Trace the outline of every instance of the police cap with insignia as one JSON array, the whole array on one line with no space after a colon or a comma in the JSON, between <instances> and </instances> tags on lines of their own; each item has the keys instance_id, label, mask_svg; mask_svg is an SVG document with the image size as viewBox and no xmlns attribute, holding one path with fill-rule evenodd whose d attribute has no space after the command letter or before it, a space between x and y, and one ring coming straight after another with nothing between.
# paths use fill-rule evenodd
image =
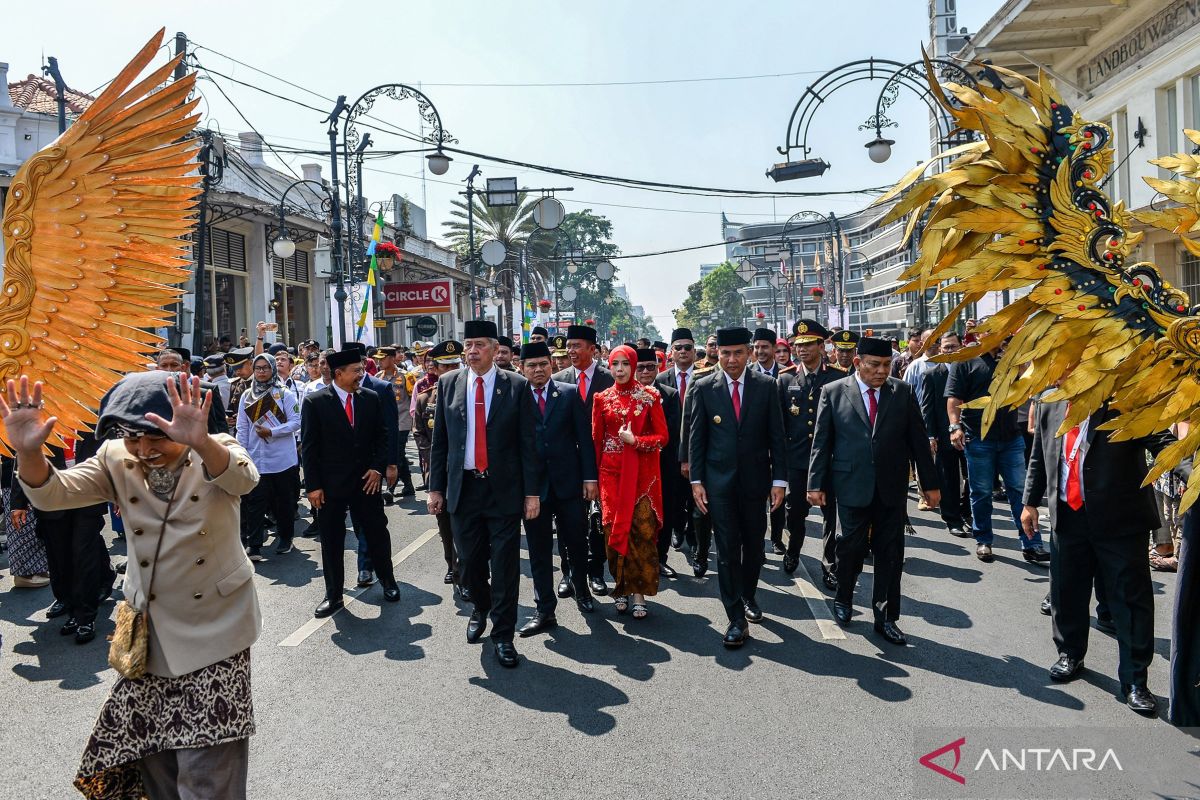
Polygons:
<instances>
[{"instance_id":1,"label":"police cap with insignia","mask_svg":"<svg viewBox=\"0 0 1200 800\"><path fill-rule=\"evenodd\" d=\"M857 344L858 356L869 356L890 358L895 354L888 340L871 337L862 337Z\"/></svg>"},{"instance_id":2,"label":"police cap with insignia","mask_svg":"<svg viewBox=\"0 0 1200 800\"><path fill-rule=\"evenodd\" d=\"M207 356L204 360L205 367L210 370L224 369L225 365L225 354L219 352Z\"/></svg>"},{"instance_id":3,"label":"police cap with insignia","mask_svg":"<svg viewBox=\"0 0 1200 800\"><path fill-rule=\"evenodd\" d=\"M717 329L717 347L727 346L748 345L751 340L751 334L749 330L743 327Z\"/></svg>"},{"instance_id":4,"label":"police cap with insignia","mask_svg":"<svg viewBox=\"0 0 1200 800\"><path fill-rule=\"evenodd\" d=\"M498 339L498 330L495 322L488 320L467 320L464 326L464 337L468 339L485 338Z\"/></svg>"},{"instance_id":5,"label":"police cap with insignia","mask_svg":"<svg viewBox=\"0 0 1200 800\"><path fill-rule=\"evenodd\" d=\"M534 359L550 357L550 349L545 342L533 342L523 345L521 353L523 362L527 362Z\"/></svg>"},{"instance_id":6,"label":"police cap with insignia","mask_svg":"<svg viewBox=\"0 0 1200 800\"><path fill-rule=\"evenodd\" d=\"M254 356L254 347L245 347L232 349L225 357L225 363L229 366L236 367L249 361Z\"/></svg>"},{"instance_id":7,"label":"police cap with insignia","mask_svg":"<svg viewBox=\"0 0 1200 800\"><path fill-rule=\"evenodd\" d=\"M387 357L396 357L398 353L397 347L390 345L377 347L373 357L374 358L379 359Z\"/></svg>"},{"instance_id":8,"label":"police cap with insignia","mask_svg":"<svg viewBox=\"0 0 1200 800\"><path fill-rule=\"evenodd\" d=\"M559 357L563 357L567 356L567 337L561 334L557 334L551 338L552 346L552 356Z\"/></svg>"},{"instance_id":9,"label":"police cap with insignia","mask_svg":"<svg viewBox=\"0 0 1200 800\"><path fill-rule=\"evenodd\" d=\"M429 350L429 356L436 362L440 364L451 364L460 362L463 352L463 348L462 344L455 340L446 340L438 344Z\"/></svg>"},{"instance_id":10,"label":"police cap with insignia","mask_svg":"<svg viewBox=\"0 0 1200 800\"><path fill-rule=\"evenodd\" d=\"M807 343L824 341L830 335L828 330L823 327L819 322L811 319L800 319L792 327L792 339L794 343Z\"/></svg>"},{"instance_id":11,"label":"police cap with insignia","mask_svg":"<svg viewBox=\"0 0 1200 800\"><path fill-rule=\"evenodd\" d=\"M848 330L843 330L836 333L832 336L833 345L838 349L845 350L852 350L857 348L861 337L855 332Z\"/></svg>"}]
</instances>

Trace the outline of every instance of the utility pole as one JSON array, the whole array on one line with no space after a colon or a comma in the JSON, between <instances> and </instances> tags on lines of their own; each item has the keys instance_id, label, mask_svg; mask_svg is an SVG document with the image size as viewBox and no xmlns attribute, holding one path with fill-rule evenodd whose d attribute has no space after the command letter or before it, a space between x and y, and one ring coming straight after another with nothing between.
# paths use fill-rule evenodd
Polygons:
<instances>
[{"instance_id":1,"label":"utility pole","mask_svg":"<svg viewBox=\"0 0 1200 800\"><path fill-rule=\"evenodd\" d=\"M328 123L328 132L330 150L332 219L331 223L333 238L333 266L336 277L336 289L334 297L338 307L338 329L341 346L346 343L346 317L345 308L346 298L343 252L341 208L339 198L339 178L337 158L337 124L347 107L345 95L339 95L334 109L324 121Z\"/></svg>"},{"instance_id":2,"label":"utility pole","mask_svg":"<svg viewBox=\"0 0 1200 800\"><path fill-rule=\"evenodd\" d=\"M43 74L51 76L55 84L57 97L58 125L58 131L60 135L65 132L67 126L66 121L66 100L65 95L66 85L62 77L56 57L51 56L47 58L48 64L43 69Z\"/></svg>"}]
</instances>

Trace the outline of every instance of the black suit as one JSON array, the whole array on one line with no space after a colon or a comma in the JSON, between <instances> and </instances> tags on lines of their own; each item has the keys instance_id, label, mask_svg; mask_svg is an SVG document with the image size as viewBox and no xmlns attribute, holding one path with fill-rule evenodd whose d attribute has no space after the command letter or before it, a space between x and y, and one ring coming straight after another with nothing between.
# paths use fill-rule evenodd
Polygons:
<instances>
[{"instance_id":1,"label":"black suit","mask_svg":"<svg viewBox=\"0 0 1200 800\"><path fill-rule=\"evenodd\" d=\"M598 502L592 504L588 516L588 545L589 553L587 561L589 577L602 580L607 559L606 549ZM613 386L615 382L610 372L600 364L596 362L592 380L588 383L586 396L583 403L590 425L593 400L596 394ZM578 370L572 366L553 375L554 381L578 385Z\"/></svg>"},{"instance_id":2,"label":"black suit","mask_svg":"<svg viewBox=\"0 0 1200 800\"><path fill-rule=\"evenodd\" d=\"M673 418L667 406L666 392L664 394L663 407L671 437L669 445L672 450L674 467L671 473L667 471L666 450L663 451L662 470L664 513L664 530L675 535L693 547L697 545L693 518L694 503L688 478L680 474L680 444L686 437L682 416L684 399L679 393L679 371L675 366L656 376L655 385L660 388L665 387L673 390L676 413ZM684 395L698 376L694 368L685 386Z\"/></svg>"},{"instance_id":3,"label":"black suit","mask_svg":"<svg viewBox=\"0 0 1200 800\"><path fill-rule=\"evenodd\" d=\"M383 414L383 422L386 434L385 466L398 466L400 462L399 437L399 411L394 389L389 383L364 373L362 383L362 388L373 392L379 397Z\"/></svg>"},{"instance_id":4,"label":"black suit","mask_svg":"<svg viewBox=\"0 0 1200 800\"><path fill-rule=\"evenodd\" d=\"M326 598L332 602L342 598L344 579L345 516L348 509L355 529L362 532L373 567L384 589L396 586L391 558L391 545L381 493L367 494L363 488L364 477L369 470L378 471L381 481L388 462L386 428L379 396L373 391L361 389L352 394L354 418L352 426L334 385L332 384L307 395L301 407L301 458L306 492L324 491L324 503L318 515Z\"/></svg>"},{"instance_id":5,"label":"black suit","mask_svg":"<svg viewBox=\"0 0 1200 800\"><path fill-rule=\"evenodd\" d=\"M786 444L777 386L773 379L748 366L741 377L741 414L736 417L725 373L719 369L695 381L686 398L685 418L690 419L688 453L691 483L703 483L718 549L719 583L722 600L730 622L745 628L745 603L754 600L763 561L763 548L766 529L766 510L773 481L786 481Z\"/></svg>"},{"instance_id":6,"label":"black suit","mask_svg":"<svg viewBox=\"0 0 1200 800\"><path fill-rule=\"evenodd\" d=\"M45 545L49 567L51 588L55 599L65 605L70 616L81 624L94 623L101 593L111 588L116 578L102 533L107 504L103 503L85 507L54 511L36 510L36 533ZM99 445L91 433L84 433L75 442L75 461L81 462L95 455ZM10 510L29 510L31 505L14 471L10 492ZM51 447L49 461L58 471L67 469L66 457L60 448Z\"/></svg>"},{"instance_id":7,"label":"black suit","mask_svg":"<svg viewBox=\"0 0 1200 800\"><path fill-rule=\"evenodd\" d=\"M876 421L872 428L857 376L853 374L824 386L820 399L809 466L808 489L816 492L832 486L842 527L836 546L837 602L850 606L854 590L869 545L875 559L872 605L877 622L898 620L903 559L903 530L907 518L906 509L910 460L915 463L919 480L923 486L936 486L936 474L921 413L910 385L890 377L877 392Z\"/></svg>"},{"instance_id":8,"label":"black suit","mask_svg":"<svg viewBox=\"0 0 1200 800\"><path fill-rule=\"evenodd\" d=\"M560 551L572 566L570 571L577 598L587 598L590 593L587 583L587 527L582 485L584 481L598 481L597 468L590 428L590 419L574 385L551 380L544 388L545 414L535 407L536 433L539 459L544 468L540 492L541 512L537 518L525 521L524 525L537 610L545 614L553 614L558 603L553 583L553 537L557 530ZM537 396L530 386L530 391L537 407Z\"/></svg>"},{"instance_id":9,"label":"black suit","mask_svg":"<svg viewBox=\"0 0 1200 800\"><path fill-rule=\"evenodd\" d=\"M945 393L949 372L947 364L932 364L925 371L919 390L919 401L928 437L937 439L935 462L940 478L941 499L939 509L941 517L948 528L969 529L970 509L969 489L966 483L966 466L965 453L951 445L948 427L949 423Z\"/></svg>"},{"instance_id":10,"label":"black suit","mask_svg":"<svg viewBox=\"0 0 1200 800\"><path fill-rule=\"evenodd\" d=\"M1147 472L1146 452L1156 455L1176 440L1168 431L1117 443L1100 426L1117 415L1106 406L1091 416L1082 442L1078 443L1077 457L1081 462L1083 505L1076 511L1060 498L1065 438L1057 434L1066 416L1066 403L1040 403L1037 412L1033 445L1025 483L1024 505L1037 506L1045 499L1049 511L1051 530L1051 603L1054 641L1060 654L1082 659L1088 647L1089 605L1094 580L1100 585L1117 630L1119 653L1118 677L1126 690L1130 684L1145 684L1149 664L1153 656L1153 593L1146 548L1149 532L1162 524L1151 486L1141 486ZM1173 470L1186 483L1191 474L1191 461L1185 461Z\"/></svg>"},{"instance_id":11,"label":"black suit","mask_svg":"<svg viewBox=\"0 0 1200 800\"><path fill-rule=\"evenodd\" d=\"M798 557L805 538L805 520L812 508L807 499L808 469L819 401L824 386L846 376L842 373L822 363L814 372L807 374L798 372L783 374L778 380L780 397L786 434L789 494L787 500L788 555L794 558ZM835 563L836 503L831 487L826 487L827 503L823 508L822 565L825 572L833 572Z\"/></svg>"},{"instance_id":12,"label":"black suit","mask_svg":"<svg viewBox=\"0 0 1200 800\"><path fill-rule=\"evenodd\" d=\"M492 637L495 642L511 642L515 630L520 569L520 525L526 497L540 495L543 471L536 428L536 408L526 379L518 374L496 368L486 425L487 471L465 469L467 447L473 447L467 436L467 415L474 407L476 374L464 367L439 378L430 461L429 491L443 493L451 519L464 587L469 590L478 612L491 612Z\"/></svg>"}]
</instances>

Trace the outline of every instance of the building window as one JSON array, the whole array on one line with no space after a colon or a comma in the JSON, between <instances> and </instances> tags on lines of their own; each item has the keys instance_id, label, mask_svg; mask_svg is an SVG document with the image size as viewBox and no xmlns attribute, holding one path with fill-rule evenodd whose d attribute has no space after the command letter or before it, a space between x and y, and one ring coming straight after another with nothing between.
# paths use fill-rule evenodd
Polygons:
<instances>
[{"instance_id":1,"label":"building window","mask_svg":"<svg viewBox=\"0 0 1200 800\"><path fill-rule=\"evenodd\" d=\"M1190 98L1190 128L1196 130L1200 130L1200 74L1191 76L1189 80Z\"/></svg>"},{"instance_id":2,"label":"building window","mask_svg":"<svg viewBox=\"0 0 1200 800\"><path fill-rule=\"evenodd\" d=\"M1158 91L1159 107L1157 116L1160 121L1159 140L1161 144L1159 151L1160 156L1173 154L1179 151L1180 127L1180 119L1178 105L1178 93L1176 87L1172 85ZM1169 179L1172 173L1168 170L1159 167L1160 178Z\"/></svg>"},{"instance_id":3,"label":"building window","mask_svg":"<svg viewBox=\"0 0 1200 800\"><path fill-rule=\"evenodd\" d=\"M1181 283L1180 289L1187 293L1190 297L1195 298L1200 295L1200 259L1184 248L1180 248L1179 256Z\"/></svg>"},{"instance_id":4,"label":"building window","mask_svg":"<svg viewBox=\"0 0 1200 800\"><path fill-rule=\"evenodd\" d=\"M311 335L308 310L309 306L309 286L310 280L309 255L308 251L298 250L286 261L274 256L272 260L274 278L273 297L279 304L275 317L281 327L280 340L293 344Z\"/></svg>"},{"instance_id":5,"label":"building window","mask_svg":"<svg viewBox=\"0 0 1200 800\"><path fill-rule=\"evenodd\" d=\"M208 252L205 262L208 267L218 267L243 272L247 272L245 238L242 234L209 226L207 233L206 248ZM194 241L193 245L193 260L197 260L198 252L198 243ZM194 240L197 236L193 234Z\"/></svg>"}]
</instances>

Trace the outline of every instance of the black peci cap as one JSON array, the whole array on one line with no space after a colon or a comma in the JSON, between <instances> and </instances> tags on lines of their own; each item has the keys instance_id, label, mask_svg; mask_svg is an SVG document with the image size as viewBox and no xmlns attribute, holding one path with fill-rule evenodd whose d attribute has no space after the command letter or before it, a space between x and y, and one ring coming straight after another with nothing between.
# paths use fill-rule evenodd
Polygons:
<instances>
[{"instance_id":1,"label":"black peci cap","mask_svg":"<svg viewBox=\"0 0 1200 800\"><path fill-rule=\"evenodd\" d=\"M569 325L567 330L566 339L572 339L589 341L594 344L597 342L597 332L594 328L584 325Z\"/></svg>"},{"instance_id":2,"label":"black peci cap","mask_svg":"<svg viewBox=\"0 0 1200 800\"><path fill-rule=\"evenodd\" d=\"M531 342L522 346L521 353L522 360L527 362L532 359L543 358L550 358L550 349L545 342Z\"/></svg>"},{"instance_id":3,"label":"black peci cap","mask_svg":"<svg viewBox=\"0 0 1200 800\"><path fill-rule=\"evenodd\" d=\"M751 334L749 330L743 327L729 328L718 329L716 333L718 346L732 346L749 344L751 340Z\"/></svg>"},{"instance_id":4,"label":"black peci cap","mask_svg":"<svg viewBox=\"0 0 1200 800\"><path fill-rule=\"evenodd\" d=\"M690 340L694 341L694 337L691 330L687 328L675 328L671 334L671 343L682 340Z\"/></svg>"},{"instance_id":5,"label":"black peci cap","mask_svg":"<svg viewBox=\"0 0 1200 800\"><path fill-rule=\"evenodd\" d=\"M499 339L498 330L495 322L488 320L467 320L464 325L464 338L469 339L482 338Z\"/></svg>"},{"instance_id":6,"label":"black peci cap","mask_svg":"<svg viewBox=\"0 0 1200 800\"><path fill-rule=\"evenodd\" d=\"M888 340L871 337L862 337L858 343L857 348L859 356L870 356L890 358L895 354Z\"/></svg>"}]
</instances>

